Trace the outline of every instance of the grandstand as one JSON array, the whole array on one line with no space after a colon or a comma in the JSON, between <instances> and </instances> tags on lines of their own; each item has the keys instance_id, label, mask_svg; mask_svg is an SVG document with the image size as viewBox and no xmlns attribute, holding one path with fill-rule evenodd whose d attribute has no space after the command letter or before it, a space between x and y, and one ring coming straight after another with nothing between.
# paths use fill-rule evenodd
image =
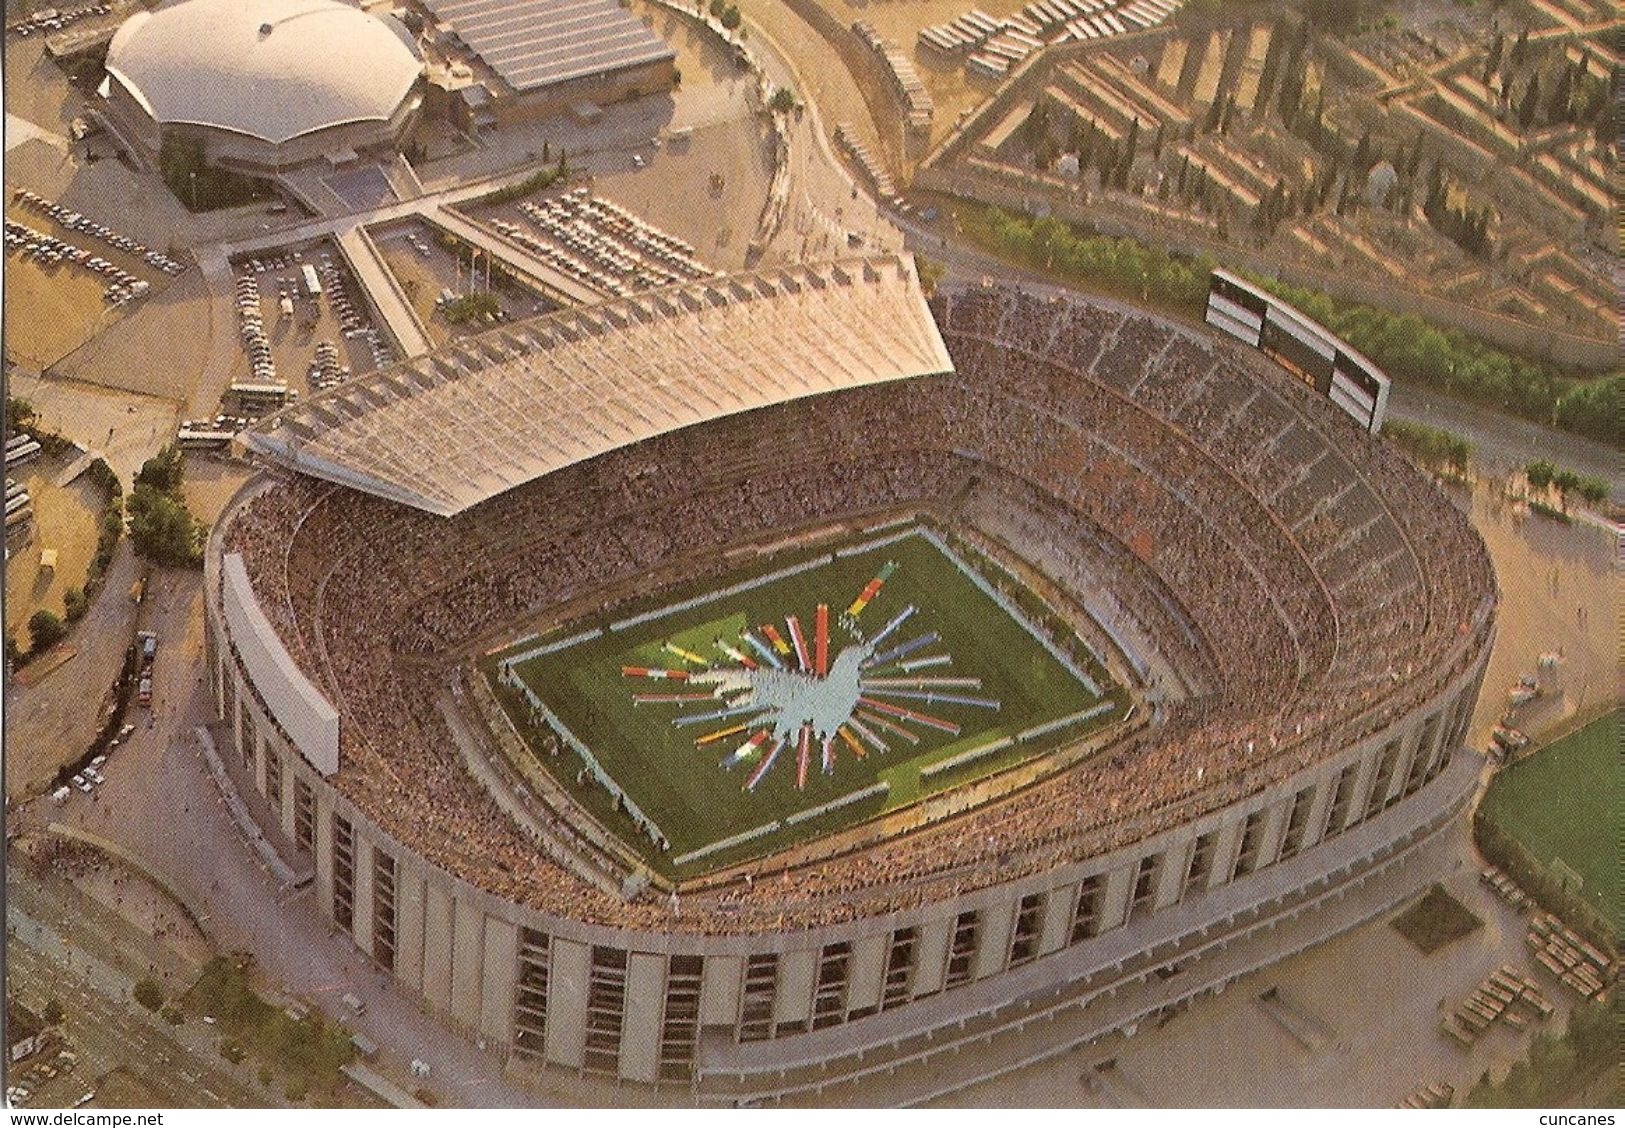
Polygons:
<instances>
[{"instance_id":1,"label":"grandstand","mask_svg":"<svg viewBox=\"0 0 1625 1128\"><path fill-rule=\"evenodd\" d=\"M799 1099L952 1050L972 1020L988 1051L954 1069L998 1069L997 1034L1041 1012L1064 1016L1073 1041L1101 1035L1324 938L1410 895L1436 876L1450 825L1472 794L1478 760L1462 746L1494 632L1495 582L1484 547L1457 509L1402 457L1264 354L1121 307L997 286L946 290L925 306L908 262L871 258L795 273L705 281L492 331L435 357L386 369L264 422L249 441L273 463L216 524L207 559L210 682L222 717L290 834L316 863L318 902L372 959L449 1021L507 1049L515 1066L559 1065L644 1082L680 1079L698 1100ZM887 623L911 565L890 545L836 583L777 588L760 577L906 528L936 529L1013 580L1002 587L1052 638L1079 637L1136 707L1039 755L966 773L923 801L869 818L870 811L688 869L650 864L679 834L612 762L613 731L588 747L631 804L620 802L567 740L584 721L502 711L518 675L548 708L548 675L513 658L556 644L602 647L587 665L623 714L629 696L678 686L637 671L705 666L744 694L778 633L798 652L788 615L840 614L900 559L871 598ZM281 649L338 717L338 769L329 772L291 738L319 706L258 684L291 679L252 656ZM818 741L803 794L791 758L763 774L795 806L825 802ZM584 379L614 424L596 432L552 402ZM222 575L240 561L261 616L224 613ZM992 649L948 645L954 676L999 678ZM960 593L945 589L918 614L945 638ZM985 710L959 702L930 716L960 725ZM854 759L835 763L834 781L864 791ZM648 702L660 729L691 705ZM1009 681L976 697L1017 702ZM241 623L276 639L238 640ZM725 842L741 822L700 835Z\"/></svg>"}]
</instances>

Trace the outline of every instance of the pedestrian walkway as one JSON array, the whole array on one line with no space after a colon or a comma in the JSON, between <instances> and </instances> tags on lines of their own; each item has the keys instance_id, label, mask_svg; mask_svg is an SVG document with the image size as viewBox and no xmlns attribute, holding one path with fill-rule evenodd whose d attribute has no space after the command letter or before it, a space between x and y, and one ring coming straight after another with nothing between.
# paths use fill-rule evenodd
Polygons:
<instances>
[{"instance_id":1,"label":"pedestrian walkway","mask_svg":"<svg viewBox=\"0 0 1625 1128\"><path fill-rule=\"evenodd\" d=\"M408 357L419 356L431 351L433 344L426 327L385 262L371 237L359 222L335 231L335 242L403 356Z\"/></svg>"},{"instance_id":2,"label":"pedestrian walkway","mask_svg":"<svg viewBox=\"0 0 1625 1128\"><path fill-rule=\"evenodd\" d=\"M425 216L428 220L532 280L550 300L569 306L594 304L603 301L607 295L548 264L532 253L450 207L443 207Z\"/></svg>"}]
</instances>

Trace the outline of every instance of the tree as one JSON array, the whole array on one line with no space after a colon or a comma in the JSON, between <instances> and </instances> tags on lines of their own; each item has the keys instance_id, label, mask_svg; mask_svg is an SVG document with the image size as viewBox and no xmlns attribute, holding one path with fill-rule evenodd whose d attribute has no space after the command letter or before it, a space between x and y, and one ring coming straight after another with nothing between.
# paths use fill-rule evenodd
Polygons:
<instances>
[{"instance_id":1,"label":"tree","mask_svg":"<svg viewBox=\"0 0 1625 1128\"><path fill-rule=\"evenodd\" d=\"M1523 130L1530 129L1535 119L1539 104L1539 74L1530 77L1529 82L1525 89L1525 93L1518 112L1519 127Z\"/></svg>"},{"instance_id":2,"label":"tree","mask_svg":"<svg viewBox=\"0 0 1625 1128\"><path fill-rule=\"evenodd\" d=\"M1600 505L1608 498L1610 491L1607 482L1600 478L1592 476L1584 476L1579 479L1577 489L1578 493L1587 504L1594 506Z\"/></svg>"},{"instance_id":3,"label":"tree","mask_svg":"<svg viewBox=\"0 0 1625 1128\"><path fill-rule=\"evenodd\" d=\"M1525 470L1525 477L1531 487L1537 490L1543 490L1551 484L1558 472L1556 466L1548 460L1542 459L1529 463Z\"/></svg>"},{"instance_id":4,"label":"tree","mask_svg":"<svg viewBox=\"0 0 1625 1128\"><path fill-rule=\"evenodd\" d=\"M27 624L31 642L32 651L37 654L43 652L66 636L67 630L60 618L48 609L40 609L30 617Z\"/></svg>"},{"instance_id":5,"label":"tree","mask_svg":"<svg viewBox=\"0 0 1625 1128\"><path fill-rule=\"evenodd\" d=\"M726 0L711 0L708 9L711 16L715 18L720 19L728 6Z\"/></svg>"},{"instance_id":6,"label":"tree","mask_svg":"<svg viewBox=\"0 0 1625 1128\"><path fill-rule=\"evenodd\" d=\"M738 29L742 23L742 15L738 7L733 5L727 5L720 18L720 22L724 28L730 31Z\"/></svg>"},{"instance_id":7,"label":"tree","mask_svg":"<svg viewBox=\"0 0 1625 1128\"><path fill-rule=\"evenodd\" d=\"M78 621L88 610L89 602L83 590L77 587L70 587L64 591L65 618L71 623Z\"/></svg>"},{"instance_id":8,"label":"tree","mask_svg":"<svg viewBox=\"0 0 1625 1128\"><path fill-rule=\"evenodd\" d=\"M65 1016L62 1004L53 996L46 1001L41 1016L44 1023L49 1026L59 1025Z\"/></svg>"},{"instance_id":9,"label":"tree","mask_svg":"<svg viewBox=\"0 0 1625 1128\"><path fill-rule=\"evenodd\" d=\"M774 112L784 114L794 109L796 102L794 93L788 87L780 87L774 92L769 101L769 108Z\"/></svg>"},{"instance_id":10,"label":"tree","mask_svg":"<svg viewBox=\"0 0 1625 1128\"><path fill-rule=\"evenodd\" d=\"M150 979L142 979L133 984L132 995L136 1002L151 1011L155 1011L163 1004L165 997L161 986L156 982Z\"/></svg>"},{"instance_id":11,"label":"tree","mask_svg":"<svg viewBox=\"0 0 1625 1128\"><path fill-rule=\"evenodd\" d=\"M5 398L3 433L8 437L20 431L30 430L36 420L36 413L30 402L19 397L9 397Z\"/></svg>"},{"instance_id":12,"label":"tree","mask_svg":"<svg viewBox=\"0 0 1625 1128\"><path fill-rule=\"evenodd\" d=\"M179 496L184 479L184 468L181 451L176 443L170 443L143 464L134 481L136 488L146 486L173 497Z\"/></svg>"},{"instance_id":13,"label":"tree","mask_svg":"<svg viewBox=\"0 0 1625 1128\"><path fill-rule=\"evenodd\" d=\"M1579 475L1575 472L1567 469L1559 469L1553 477L1552 482L1559 492L1563 508L1567 509L1569 502L1570 495L1578 491L1580 483Z\"/></svg>"},{"instance_id":14,"label":"tree","mask_svg":"<svg viewBox=\"0 0 1625 1128\"><path fill-rule=\"evenodd\" d=\"M138 486L132 494L128 505L132 545L139 554L161 564L190 565L201 561L204 526L194 518L183 501L146 486Z\"/></svg>"},{"instance_id":15,"label":"tree","mask_svg":"<svg viewBox=\"0 0 1625 1128\"><path fill-rule=\"evenodd\" d=\"M1482 78L1483 82L1488 85L1491 76L1499 65L1501 61L1505 42L1504 32L1498 31L1488 52Z\"/></svg>"}]
</instances>

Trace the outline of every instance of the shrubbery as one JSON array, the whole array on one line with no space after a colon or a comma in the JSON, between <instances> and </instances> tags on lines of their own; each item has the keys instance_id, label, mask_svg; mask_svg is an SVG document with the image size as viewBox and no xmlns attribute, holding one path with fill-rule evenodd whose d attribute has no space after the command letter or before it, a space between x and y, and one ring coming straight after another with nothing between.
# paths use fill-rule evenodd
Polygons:
<instances>
[{"instance_id":1,"label":"shrubbery","mask_svg":"<svg viewBox=\"0 0 1625 1128\"><path fill-rule=\"evenodd\" d=\"M1620 405L1622 375L1584 382L1559 395L1558 372L1544 363L1512 355L1460 331L1431 325L1416 315L1333 301L1324 293L1278 280L1253 277L1251 281L1286 301L1345 340L1396 379L1434 388L1615 445L1621 444ZM1037 219L996 208L961 208L965 232L1011 259L1099 289L1201 316L1213 263L1205 257L1181 258L1131 239L1092 235L1053 217Z\"/></svg>"},{"instance_id":2,"label":"shrubbery","mask_svg":"<svg viewBox=\"0 0 1625 1128\"><path fill-rule=\"evenodd\" d=\"M1574 1009L1561 1037L1542 1032L1534 1037L1528 1058L1515 1062L1504 1078L1495 1084L1487 1071L1463 1099L1464 1108L1543 1108L1568 1106L1566 1101L1575 1085L1617 1065L1619 1050L1619 1027L1613 999L1589 1000ZM1615 1093L1603 1099L1604 1107L1617 1097L1617 1077Z\"/></svg>"},{"instance_id":3,"label":"shrubbery","mask_svg":"<svg viewBox=\"0 0 1625 1128\"><path fill-rule=\"evenodd\" d=\"M158 1011L163 1005L165 1001L165 995L159 984L150 979L142 979L134 984L132 994L136 1002L150 1011Z\"/></svg>"},{"instance_id":4,"label":"shrubbery","mask_svg":"<svg viewBox=\"0 0 1625 1128\"><path fill-rule=\"evenodd\" d=\"M561 152L556 165L542 168L517 182L497 188L477 198L473 203L477 205L494 205L512 202L546 189L568 177L568 168L565 155Z\"/></svg>"},{"instance_id":5,"label":"shrubbery","mask_svg":"<svg viewBox=\"0 0 1625 1128\"><path fill-rule=\"evenodd\" d=\"M1387 419L1381 432L1420 464L1431 469L1448 468L1459 473L1465 473L1473 447L1465 438L1453 432L1418 423Z\"/></svg>"}]
</instances>

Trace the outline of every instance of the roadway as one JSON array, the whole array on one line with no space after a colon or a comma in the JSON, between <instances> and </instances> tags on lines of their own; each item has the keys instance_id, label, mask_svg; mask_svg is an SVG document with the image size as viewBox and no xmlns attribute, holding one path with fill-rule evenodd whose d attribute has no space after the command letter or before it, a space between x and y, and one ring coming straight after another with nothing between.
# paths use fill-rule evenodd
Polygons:
<instances>
[{"instance_id":1,"label":"roadway","mask_svg":"<svg viewBox=\"0 0 1625 1128\"><path fill-rule=\"evenodd\" d=\"M361 223L352 223L336 229L334 237L339 249L403 356L412 357L428 353L434 347L427 330Z\"/></svg>"},{"instance_id":2,"label":"roadway","mask_svg":"<svg viewBox=\"0 0 1625 1128\"><path fill-rule=\"evenodd\" d=\"M198 1020L174 1027L130 999L135 978L92 954L81 922L72 913L53 912L43 897L31 896L21 881L8 883L6 964L9 990L37 1012L53 997L63 1006L65 1039L80 1058L70 1073L42 1084L31 1103L37 1107L65 1107L96 1086L108 1073L121 1068L137 1077L158 1104L168 1107L264 1107L283 1104L276 1094L250 1083L246 1067L226 1067L216 1051L217 1029Z\"/></svg>"},{"instance_id":3,"label":"roadway","mask_svg":"<svg viewBox=\"0 0 1625 1128\"><path fill-rule=\"evenodd\" d=\"M527 1107L552 1101L504 1078L502 1056L452 1032L394 984L347 937L336 934L310 888L291 890L271 871L232 818L199 749L194 730L216 720L202 678L202 582L196 571L161 569L154 573L141 623L160 637L152 711L131 710L137 729L103 767L108 781L92 795L75 794L61 808L42 797L15 809L11 825L24 831L56 820L111 840L172 882L215 951L252 951L259 980L267 995L303 999L348 1028L364 1032L382 1047L371 1067L409 1088L426 1083L446 1105L469 1107ZM365 1018L349 1018L338 1000L352 991L367 1005ZM432 1064L428 1080L407 1082L409 1063L416 1058ZM222 745L222 757L236 754Z\"/></svg>"}]
</instances>

